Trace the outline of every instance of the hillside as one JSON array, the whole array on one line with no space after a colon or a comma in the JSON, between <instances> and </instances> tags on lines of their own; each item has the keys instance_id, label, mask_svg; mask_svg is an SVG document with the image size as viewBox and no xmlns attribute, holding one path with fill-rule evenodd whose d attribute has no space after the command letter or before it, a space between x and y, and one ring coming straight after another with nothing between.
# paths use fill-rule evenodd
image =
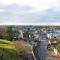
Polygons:
<instances>
[{"instance_id":1,"label":"hillside","mask_svg":"<svg viewBox=\"0 0 60 60\"><path fill-rule=\"evenodd\" d=\"M1 39L0 40L0 59L3 60L25 60L17 54L16 49L14 44L16 43L14 42L9 41Z\"/></svg>"}]
</instances>

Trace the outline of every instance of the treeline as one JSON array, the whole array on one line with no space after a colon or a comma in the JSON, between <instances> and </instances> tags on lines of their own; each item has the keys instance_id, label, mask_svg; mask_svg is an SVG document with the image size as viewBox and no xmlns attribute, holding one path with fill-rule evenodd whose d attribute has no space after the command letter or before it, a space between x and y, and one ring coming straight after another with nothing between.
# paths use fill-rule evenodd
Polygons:
<instances>
[{"instance_id":1,"label":"treeline","mask_svg":"<svg viewBox=\"0 0 60 60\"><path fill-rule=\"evenodd\" d=\"M18 31L14 31L12 30L12 26L6 26L2 28L0 28L0 39L6 39L12 41L13 40L15 35ZM17 36L16 35L16 37L17 37Z\"/></svg>"}]
</instances>

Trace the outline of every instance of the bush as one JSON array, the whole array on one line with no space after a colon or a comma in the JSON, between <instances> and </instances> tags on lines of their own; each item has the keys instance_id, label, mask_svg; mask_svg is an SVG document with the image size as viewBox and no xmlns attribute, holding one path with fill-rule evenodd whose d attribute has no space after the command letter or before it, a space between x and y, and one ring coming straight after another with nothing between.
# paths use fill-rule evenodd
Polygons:
<instances>
[{"instance_id":1,"label":"bush","mask_svg":"<svg viewBox=\"0 0 60 60\"><path fill-rule=\"evenodd\" d=\"M27 57L28 54L32 52L32 46L26 42L21 40L20 41L16 41L16 48L18 53L24 57Z\"/></svg>"},{"instance_id":2,"label":"bush","mask_svg":"<svg viewBox=\"0 0 60 60\"><path fill-rule=\"evenodd\" d=\"M60 41L57 41L54 45L53 43L53 47L56 48L60 53Z\"/></svg>"},{"instance_id":3,"label":"bush","mask_svg":"<svg viewBox=\"0 0 60 60\"><path fill-rule=\"evenodd\" d=\"M0 33L0 39L4 38L3 37L2 33L1 35Z\"/></svg>"}]
</instances>

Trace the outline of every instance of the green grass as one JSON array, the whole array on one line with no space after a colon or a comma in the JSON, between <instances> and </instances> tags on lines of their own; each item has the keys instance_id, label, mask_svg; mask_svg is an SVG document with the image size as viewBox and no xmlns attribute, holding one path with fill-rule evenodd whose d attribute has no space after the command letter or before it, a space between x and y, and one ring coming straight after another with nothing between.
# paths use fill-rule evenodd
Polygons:
<instances>
[{"instance_id":1,"label":"green grass","mask_svg":"<svg viewBox=\"0 0 60 60\"><path fill-rule=\"evenodd\" d=\"M25 60L17 54L15 46L15 42L11 42L11 41L0 39L0 59L3 60Z\"/></svg>"}]
</instances>

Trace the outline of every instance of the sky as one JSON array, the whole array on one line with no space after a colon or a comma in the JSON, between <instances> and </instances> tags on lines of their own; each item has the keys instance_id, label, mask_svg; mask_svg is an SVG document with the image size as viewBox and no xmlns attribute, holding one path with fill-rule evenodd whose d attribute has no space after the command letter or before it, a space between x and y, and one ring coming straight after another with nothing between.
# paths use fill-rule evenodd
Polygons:
<instances>
[{"instance_id":1,"label":"sky","mask_svg":"<svg viewBox=\"0 0 60 60\"><path fill-rule=\"evenodd\" d=\"M6 24L10 25L8 24L12 25L10 24L20 25L18 24L25 25L48 25L46 24L50 25L48 24L52 25L56 24L54 25L60 25L60 0L0 0L0 25L3 24L1 25Z\"/></svg>"}]
</instances>

